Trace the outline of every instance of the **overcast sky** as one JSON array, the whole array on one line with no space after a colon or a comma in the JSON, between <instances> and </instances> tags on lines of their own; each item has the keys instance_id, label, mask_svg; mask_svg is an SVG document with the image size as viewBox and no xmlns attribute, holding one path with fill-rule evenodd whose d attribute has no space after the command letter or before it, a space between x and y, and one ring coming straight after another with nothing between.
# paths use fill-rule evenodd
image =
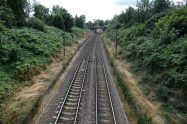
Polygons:
<instances>
[{"instance_id":1,"label":"overcast sky","mask_svg":"<svg viewBox=\"0 0 187 124\"><path fill-rule=\"evenodd\" d=\"M82 14L86 15L87 22L88 20L93 21L93 19L103 19L101 20L111 19L115 16L113 15L119 14L123 11L125 11L128 6L133 6L135 5L137 0L36 0L36 1L45 6L52 9L53 5L58 5L63 7L68 10L69 13L71 13L73 17L77 14L78 16ZM182 0L173 0L176 1L184 1Z\"/></svg>"}]
</instances>

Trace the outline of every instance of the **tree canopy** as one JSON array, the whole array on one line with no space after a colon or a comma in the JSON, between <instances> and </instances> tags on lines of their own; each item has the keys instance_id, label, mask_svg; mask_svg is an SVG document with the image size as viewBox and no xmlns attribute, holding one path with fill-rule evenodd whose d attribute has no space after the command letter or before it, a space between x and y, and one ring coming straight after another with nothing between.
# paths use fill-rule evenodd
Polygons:
<instances>
[{"instance_id":1,"label":"tree canopy","mask_svg":"<svg viewBox=\"0 0 187 124\"><path fill-rule=\"evenodd\" d=\"M76 14L75 19L75 26L81 28L83 28L86 20L86 16L85 15L81 15L79 18Z\"/></svg>"},{"instance_id":2,"label":"tree canopy","mask_svg":"<svg viewBox=\"0 0 187 124\"><path fill-rule=\"evenodd\" d=\"M34 7L34 16L45 22L46 22L48 17L49 17L49 8L47 8L44 6L40 4L35 4Z\"/></svg>"}]
</instances>

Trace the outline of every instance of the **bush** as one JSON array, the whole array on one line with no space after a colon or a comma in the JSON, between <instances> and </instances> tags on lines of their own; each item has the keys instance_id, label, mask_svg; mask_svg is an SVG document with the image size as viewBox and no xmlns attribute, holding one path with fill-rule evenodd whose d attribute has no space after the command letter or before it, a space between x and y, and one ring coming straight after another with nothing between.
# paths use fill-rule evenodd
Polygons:
<instances>
[{"instance_id":1,"label":"bush","mask_svg":"<svg viewBox=\"0 0 187 124\"><path fill-rule=\"evenodd\" d=\"M33 18L30 18L27 25L29 26L27 27L33 27L31 28L36 29L40 31L44 31L45 32L46 31L44 22L43 22L39 19L35 17L31 17Z\"/></svg>"},{"instance_id":2,"label":"bush","mask_svg":"<svg viewBox=\"0 0 187 124\"><path fill-rule=\"evenodd\" d=\"M167 102L169 98L169 89L167 87L160 85L158 85L155 89L156 94L158 99L163 100L161 101Z\"/></svg>"},{"instance_id":3,"label":"bush","mask_svg":"<svg viewBox=\"0 0 187 124\"><path fill-rule=\"evenodd\" d=\"M145 112L141 110L142 111L138 113L138 124L152 124L152 119L151 118L147 116L147 112Z\"/></svg>"},{"instance_id":4,"label":"bush","mask_svg":"<svg viewBox=\"0 0 187 124\"><path fill-rule=\"evenodd\" d=\"M6 29L4 25L3 24L2 25L0 21L0 31L4 31Z\"/></svg>"},{"instance_id":5,"label":"bush","mask_svg":"<svg viewBox=\"0 0 187 124\"><path fill-rule=\"evenodd\" d=\"M177 36L180 37L186 34L187 34L187 8L185 7L183 8L182 8L175 10L172 11L164 17L159 20L157 24L156 22L156 28L160 30L160 31L164 29L168 31L168 32L172 29L176 29L178 32Z\"/></svg>"}]
</instances>

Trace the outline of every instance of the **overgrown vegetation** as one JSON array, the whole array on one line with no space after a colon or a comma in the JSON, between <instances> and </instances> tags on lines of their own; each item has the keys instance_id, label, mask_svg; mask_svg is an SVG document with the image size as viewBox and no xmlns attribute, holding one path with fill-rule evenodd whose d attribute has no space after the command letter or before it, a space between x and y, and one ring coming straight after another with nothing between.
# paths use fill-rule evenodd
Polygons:
<instances>
[{"instance_id":1,"label":"overgrown vegetation","mask_svg":"<svg viewBox=\"0 0 187 124\"><path fill-rule=\"evenodd\" d=\"M155 92L157 99L163 102L164 115L169 123L184 123L187 118L187 91L186 93L187 85L187 64L186 66L187 58L187 51L186 53L187 45L187 8L183 6L174 5L165 0L156 0L150 3L148 0L141 0L137 5L137 9L130 7L124 12L120 15L114 17L109 26L107 34L113 39L115 38L114 31L118 30L119 37L118 37L120 46L123 48L124 52L126 58L134 63L133 71L137 72L138 71L145 72L145 75L142 75L143 78L140 85L148 87Z\"/></svg>"},{"instance_id":2,"label":"overgrown vegetation","mask_svg":"<svg viewBox=\"0 0 187 124\"><path fill-rule=\"evenodd\" d=\"M136 99L133 95L128 85L127 85L125 80L124 79L123 75L118 69L118 65L116 65L115 60L115 52L110 52L113 50L109 50L109 47L113 47L107 44L109 43L105 42L105 46L107 51L107 55L109 56L110 63L113 69L111 70L113 70L113 74L116 82L116 86L120 88L121 91L124 96L125 100L124 102L127 103L123 106L127 105L128 105L128 106L131 110L132 111L135 113L135 118L133 115L133 119L137 118L137 123L140 124L150 124L152 123L152 119L145 109L137 103ZM131 115L128 115L129 114L127 111L126 115L127 114L127 118L129 119ZM126 111L126 108L125 109ZM129 121L130 123L130 120Z\"/></svg>"},{"instance_id":3,"label":"overgrown vegetation","mask_svg":"<svg viewBox=\"0 0 187 124\"><path fill-rule=\"evenodd\" d=\"M49 9L37 3L32 4L26 0L0 0L0 123L2 123L1 120L3 113L2 108L12 93L16 91L21 87L26 86L25 82L31 79L35 75L39 74L41 70L45 69L48 64L52 62L52 57L63 47L69 45L75 41L75 37L77 39L84 36L88 31L87 29L82 29L85 27L83 26L80 28L74 27L74 19L68 11L62 7L58 6L53 7L52 11L49 11ZM34 16L30 17L30 14L33 7L34 12ZM84 25L84 21L82 25Z\"/></svg>"},{"instance_id":4,"label":"overgrown vegetation","mask_svg":"<svg viewBox=\"0 0 187 124\"><path fill-rule=\"evenodd\" d=\"M27 26L32 28L35 29L39 30L40 31L45 31L45 24L39 19L35 17L31 17L33 18L29 18Z\"/></svg>"},{"instance_id":5,"label":"overgrown vegetation","mask_svg":"<svg viewBox=\"0 0 187 124\"><path fill-rule=\"evenodd\" d=\"M54 27L45 26L47 27L45 27L46 31L46 32L36 30L31 28L10 29L4 28L6 27L1 26L0 39L0 72L0 95L1 103L6 99L8 95L12 93L18 86L22 84L23 81L28 80L34 75L38 74L39 73L39 69L51 62L51 59L52 55L56 53L59 49L63 47L63 38L65 34L66 41L66 45L72 44L73 40L73 35L76 35L75 34L63 32L63 31ZM77 37L83 36L86 32L86 30L76 29L80 33L76 33Z\"/></svg>"},{"instance_id":6,"label":"overgrown vegetation","mask_svg":"<svg viewBox=\"0 0 187 124\"><path fill-rule=\"evenodd\" d=\"M114 73L117 79L117 81L121 88L124 95L125 95L125 99L127 100L129 106L130 105L132 107L135 112L138 119L138 124L151 124L152 122L151 118L148 116L147 112L143 110L136 104L134 99L125 83L123 79L121 74L119 73L115 67L114 68Z\"/></svg>"}]
</instances>

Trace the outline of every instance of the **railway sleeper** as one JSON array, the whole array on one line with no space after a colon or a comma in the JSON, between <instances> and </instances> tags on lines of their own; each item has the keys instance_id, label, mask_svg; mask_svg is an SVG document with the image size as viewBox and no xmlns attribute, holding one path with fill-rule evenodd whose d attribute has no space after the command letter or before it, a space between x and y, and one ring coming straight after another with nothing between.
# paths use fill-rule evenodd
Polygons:
<instances>
[{"instance_id":1,"label":"railway sleeper","mask_svg":"<svg viewBox=\"0 0 187 124\"><path fill-rule=\"evenodd\" d=\"M99 84L98 83L98 87L99 89L98 90L107 88L103 85Z\"/></svg>"},{"instance_id":2,"label":"railway sleeper","mask_svg":"<svg viewBox=\"0 0 187 124\"><path fill-rule=\"evenodd\" d=\"M108 102L108 100L104 99L98 99L98 101L103 102Z\"/></svg>"},{"instance_id":3,"label":"railway sleeper","mask_svg":"<svg viewBox=\"0 0 187 124\"><path fill-rule=\"evenodd\" d=\"M100 95L102 95L106 96L107 94L108 93L104 90L98 90L98 92L96 92Z\"/></svg>"},{"instance_id":4,"label":"railway sleeper","mask_svg":"<svg viewBox=\"0 0 187 124\"><path fill-rule=\"evenodd\" d=\"M71 89L71 91L76 92L80 92L80 90L75 89ZM77 84L77 86L78 86L78 85Z\"/></svg>"},{"instance_id":5,"label":"railway sleeper","mask_svg":"<svg viewBox=\"0 0 187 124\"><path fill-rule=\"evenodd\" d=\"M61 113L64 115L72 116L76 115L74 114L76 113L66 112L65 111Z\"/></svg>"},{"instance_id":6,"label":"railway sleeper","mask_svg":"<svg viewBox=\"0 0 187 124\"><path fill-rule=\"evenodd\" d=\"M99 120L99 123L104 124L113 124L113 121L107 120Z\"/></svg>"},{"instance_id":7,"label":"railway sleeper","mask_svg":"<svg viewBox=\"0 0 187 124\"><path fill-rule=\"evenodd\" d=\"M70 95L67 97L72 98L73 98L78 100L79 96L79 95L68 94Z\"/></svg>"},{"instance_id":8,"label":"railway sleeper","mask_svg":"<svg viewBox=\"0 0 187 124\"><path fill-rule=\"evenodd\" d=\"M73 121L74 119L74 117L69 118L71 117L60 117L61 120L68 121Z\"/></svg>"},{"instance_id":9,"label":"railway sleeper","mask_svg":"<svg viewBox=\"0 0 187 124\"><path fill-rule=\"evenodd\" d=\"M68 101L73 101L78 102L78 99L72 98L68 98Z\"/></svg>"},{"instance_id":10,"label":"railway sleeper","mask_svg":"<svg viewBox=\"0 0 187 124\"><path fill-rule=\"evenodd\" d=\"M110 110L109 109L105 107L100 107L99 105L98 109L99 111L106 112L110 112Z\"/></svg>"},{"instance_id":11,"label":"railway sleeper","mask_svg":"<svg viewBox=\"0 0 187 124\"><path fill-rule=\"evenodd\" d=\"M81 89L81 87L77 86L72 86L72 88L77 89Z\"/></svg>"},{"instance_id":12,"label":"railway sleeper","mask_svg":"<svg viewBox=\"0 0 187 124\"><path fill-rule=\"evenodd\" d=\"M82 79L77 80L79 81L73 81L75 82L71 85L76 86L81 86Z\"/></svg>"},{"instance_id":13,"label":"railway sleeper","mask_svg":"<svg viewBox=\"0 0 187 124\"><path fill-rule=\"evenodd\" d=\"M64 106L64 110L65 108L64 112L66 110L76 110L78 108L76 107Z\"/></svg>"},{"instance_id":14,"label":"railway sleeper","mask_svg":"<svg viewBox=\"0 0 187 124\"><path fill-rule=\"evenodd\" d=\"M74 102L75 103L70 102L66 102L66 105L70 105L74 106L78 104Z\"/></svg>"},{"instance_id":15,"label":"railway sleeper","mask_svg":"<svg viewBox=\"0 0 187 124\"><path fill-rule=\"evenodd\" d=\"M79 95L81 93L79 92L73 92L73 91L69 93L72 95Z\"/></svg>"}]
</instances>

